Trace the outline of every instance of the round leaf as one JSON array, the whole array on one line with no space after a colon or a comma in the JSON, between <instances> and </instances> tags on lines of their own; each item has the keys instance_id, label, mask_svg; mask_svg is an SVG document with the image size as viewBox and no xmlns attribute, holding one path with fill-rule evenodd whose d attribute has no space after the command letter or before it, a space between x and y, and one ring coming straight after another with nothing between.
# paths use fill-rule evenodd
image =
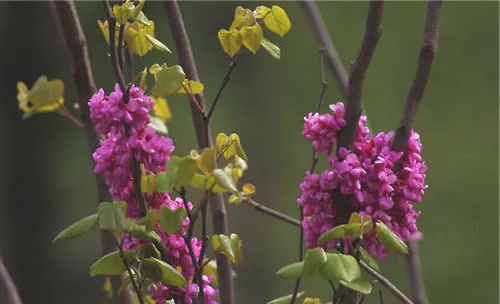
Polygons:
<instances>
[{"instance_id":1,"label":"round leaf","mask_svg":"<svg viewBox=\"0 0 500 304\"><path fill-rule=\"evenodd\" d=\"M90 267L89 272L90 276L103 275L117 275L121 274L127 270L120 255L120 251L116 251L106 255L102 257L97 261ZM129 263L131 262L134 256L134 251L128 250L124 250L123 253L126 261Z\"/></svg>"},{"instance_id":2,"label":"round leaf","mask_svg":"<svg viewBox=\"0 0 500 304\"><path fill-rule=\"evenodd\" d=\"M273 5L270 11L267 12L263 20L267 28L272 32L277 34L282 37L291 30L291 23L289 18L285 11L280 7L276 5Z\"/></svg>"},{"instance_id":3,"label":"round leaf","mask_svg":"<svg viewBox=\"0 0 500 304\"><path fill-rule=\"evenodd\" d=\"M348 255L340 254L327 253L327 261L320 270L321 275L328 280L335 281L342 280L350 282L357 279L361 277L361 272L358 264L356 260L353 256Z\"/></svg>"},{"instance_id":4,"label":"round leaf","mask_svg":"<svg viewBox=\"0 0 500 304\"><path fill-rule=\"evenodd\" d=\"M327 260L326 254L323 248L318 247L313 249L309 249L306 253L305 259L304 260L304 264L302 277L304 278L312 276Z\"/></svg>"},{"instance_id":5,"label":"round leaf","mask_svg":"<svg viewBox=\"0 0 500 304\"><path fill-rule=\"evenodd\" d=\"M183 208L177 208L176 210L172 210L167 207L162 207L159 211L159 218L160 224L164 232L168 234L172 234L179 231L181 227L182 223L186 217L186 210Z\"/></svg>"}]
</instances>

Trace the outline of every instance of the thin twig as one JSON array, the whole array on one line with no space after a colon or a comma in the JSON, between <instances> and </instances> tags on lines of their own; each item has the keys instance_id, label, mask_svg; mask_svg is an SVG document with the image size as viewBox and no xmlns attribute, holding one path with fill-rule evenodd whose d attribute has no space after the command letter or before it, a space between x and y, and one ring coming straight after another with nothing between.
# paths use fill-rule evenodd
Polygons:
<instances>
[{"instance_id":1,"label":"thin twig","mask_svg":"<svg viewBox=\"0 0 500 304\"><path fill-rule=\"evenodd\" d=\"M121 244L119 244L115 237L114 239L115 243L119 251L120 257L126 269L130 279L135 292L136 292L137 298L139 303L142 304L144 303L141 290L139 288L134 278L132 271L128 262L124 254L122 246L123 246L123 240Z\"/></svg>"},{"instance_id":2,"label":"thin twig","mask_svg":"<svg viewBox=\"0 0 500 304\"><path fill-rule=\"evenodd\" d=\"M207 230L207 203L208 191L204 191L203 197L200 202L201 207L202 223L202 246L199 254L198 261L198 275L197 280L198 278L198 284L200 292L200 303L203 304L205 303L203 284L203 258L205 255L207 248L208 241Z\"/></svg>"},{"instance_id":3,"label":"thin twig","mask_svg":"<svg viewBox=\"0 0 500 304\"><path fill-rule=\"evenodd\" d=\"M2 258L0 256L0 289L1 293L5 295L6 304L22 304L22 301L20 297L15 284L10 276L8 271L3 262Z\"/></svg>"},{"instance_id":4,"label":"thin twig","mask_svg":"<svg viewBox=\"0 0 500 304\"><path fill-rule=\"evenodd\" d=\"M197 70L190 44L189 39L177 1L172 0L170 1L164 1L164 5L170 27L181 65L186 73L188 79L199 81ZM235 298L232 274L232 267L231 262L227 256L218 253L216 254L217 264L217 273L219 281L219 290L221 303L228 304L235 304ZM213 233L228 235L227 220L226 210L223 198L220 193L210 193L207 201L210 206L212 217ZM202 113L191 103L191 112L199 148L211 147L213 145L208 124L207 116ZM205 110L205 103L203 94L197 94L196 98L201 108Z\"/></svg>"},{"instance_id":5,"label":"thin twig","mask_svg":"<svg viewBox=\"0 0 500 304\"><path fill-rule=\"evenodd\" d=\"M48 4L56 22L56 27L66 48L65 48L70 58L73 71L74 82L78 93L78 103L80 111L80 119L84 126L88 145L90 150L93 151L99 146L100 136L94 130L90 117L89 107L87 102L96 91L85 38L76 9L74 2L70 1L50 1ZM113 294L117 302L122 304L134 302L131 290L127 287L118 297L118 292L123 280L123 276L113 276L111 279ZM96 175L97 193L97 203L110 200L109 192L102 176ZM108 231L100 230L103 255L116 250L112 237Z\"/></svg>"},{"instance_id":6,"label":"thin twig","mask_svg":"<svg viewBox=\"0 0 500 304\"><path fill-rule=\"evenodd\" d=\"M230 79L230 77L236 66L236 61L239 56L242 52L240 50L234 57L231 61L225 76L212 103L208 112L207 116L207 120L210 121L210 119L213 113L218 102L223 91Z\"/></svg>"},{"instance_id":7,"label":"thin twig","mask_svg":"<svg viewBox=\"0 0 500 304\"><path fill-rule=\"evenodd\" d=\"M244 199L245 202L256 210L260 212L264 213L273 217L289 223L300 227L300 221L287 215L273 209L260 204L249 197Z\"/></svg>"},{"instance_id":8,"label":"thin twig","mask_svg":"<svg viewBox=\"0 0 500 304\"><path fill-rule=\"evenodd\" d=\"M119 29L118 43L117 54L118 61L120 70L121 70L123 74L124 68L124 38L125 26L124 24L120 24Z\"/></svg>"},{"instance_id":9,"label":"thin twig","mask_svg":"<svg viewBox=\"0 0 500 304\"><path fill-rule=\"evenodd\" d=\"M433 0L428 2L428 6L423 40L423 44L420 51L418 65L414 77L413 82L408 94L402 116L399 124L396 130L394 140L391 148L396 151L405 151L417 112L430 77L430 73L437 50L443 2L440 0ZM407 256L407 266L409 271L411 288L414 302L418 304L425 304L429 303L425 290L418 251L418 245L414 242L410 242L409 247L409 253Z\"/></svg>"},{"instance_id":10,"label":"thin twig","mask_svg":"<svg viewBox=\"0 0 500 304\"><path fill-rule=\"evenodd\" d=\"M361 267L365 270L373 277L395 295L402 303L409 304L413 304L413 302L396 287L391 283L389 279L386 278L378 272L367 265L364 261L360 260L359 259L359 263Z\"/></svg>"}]
</instances>

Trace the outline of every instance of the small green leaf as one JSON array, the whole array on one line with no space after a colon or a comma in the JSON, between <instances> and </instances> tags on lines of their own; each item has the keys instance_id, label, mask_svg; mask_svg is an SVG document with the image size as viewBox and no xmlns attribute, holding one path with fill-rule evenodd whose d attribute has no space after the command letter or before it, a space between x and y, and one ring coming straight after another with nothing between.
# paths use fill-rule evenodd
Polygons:
<instances>
[{"instance_id":1,"label":"small green leaf","mask_svg":"<svg viewBox=\"0 0 500 304\"><path fill-rule=\"evenodd\" d=\"M112 286L111 282L110 277L106 277L105 280L103 287L104 290L109 299L112 299L113 297L113 293Z\"/></svg>"},{"instance_id":2,"label":"small green leaf","mask_svg":"<svg viewBox=\"0 0 500 304\"><path fill-rule=\"evenodd\" d=\"M280 7L276 5L273 5L270 11L267 12L263 20L266 27L272 32L277 34L282 37L291 30L291 23L289 18L285 11Z\"/></svg>"},{"instance_id":3,"label":"small green leaf","mask_svg":"<svg viewBox=\"0 0 500 304\"><path fill-rule=\"evenodd\" d=\"M254 54L256 54L260 48L263 35L262 27L258 24L255 24L255 25L247 27L242 27L241 32L243 39L243 45L248 49Z\"/></svg>"},{"instance_id":4,"label":"small green leaf","mask_svg":"<svg viewBox=\"0 0 500 304\"><path fill-rule=\"evenodd\" d=\"M141 244L137 249L138 255L141 259L144 258L148 258L153 257L159 259L161 259L161 254L153 244Z\"/></svg>"},{"instance_id":5,"label":"small green leaf","mask_svg":"<svg viewBox=\"0 0 500 304\"><path fill-rule=\"evenodd\" d=\"M145 225L147 231L151 231L154 230L155 226L158 222L159 220L159 216L157 210L151 209L149 209L145 217L140 218L136 223L139 225Z\"/></svg>"},{"instance_id":6,"label":"small green leaf","mask_svg":"<svg viewBox=\"0 0 500 304\"><path fill-rule=\"evenodd\" d=\"M300 261L302 262L298 262L290 264L289 264L279 269L276 273L277 276L284 279L290 279L294 280L299 278L302 277L303 272L304 268L304 261Z\"/></svg>"},{"instance_id":7,"label":"small green leaf","mask_svg":"<svg viewBox=\"0 0 500 304\"><path fill-rule=\"evenodd\" d=\"M182 223L186 217L186 210L183 208L177 208L176 210L172 210L167 207L162 207L159 212L159 218L160 224L164 232L168 234L172 234L178 231L181 227Z\"/></svg>"},{"instance_id":8,"label":"small green leaf","mask_svg":"<svg viewBox=\"0 0 500 304\"><path fill-rule=\"evenodd\" d=\"M234 29L229 31L222 29L218 32L218 37L221 45L225 53L231 57L233 57L240 49L243 44L243 38L241 34L238 30Z\"/></svg>"},{"instance_id":9,"label":"small green leaf","mask_svg":"<svg viewBox=\"0 0 500 304\"><path fill-rule=\"evenodd\" d=\"M99 225L100 229L109 230L113 232L118 233L124 231L127 226L126 219L126 210L127 208L126 203L121 201L113 203L105 202L100 203L98 209L99 219L98 217Z\"/></svg>"},{"instance_id":10,"label":"small green leaf","mask_svg":"<svg viewBox=\"0 0 500 304\"><path fill-rule=\"evenodd\" d=\"M349 288L364 294L367 295L371 293L372 287L371 283L369 281L362 279L357 279L355 280L350 282L342 280L340 280L340 283L345 286Z\"/></svg>"},{"instance_id":11,"label":"small green leaf","mask_svg":"<svg viewBox=\"0 0 500 304\"><path fill-rule=\"evenodd\" d=\"M193 187L198 189L209 190L216 193L222 193L229 192L229 189L225 188L219 184L217 182L213 176L207 176L200 174L196 173L193 177L190 184Z\"/></svg>"},{"instance_id":12,"label":"small green leaf","mask_svg":"<svg viewBox=\"0 0 500 304\"><path fill-rule=\"evenodd\" d=\"M161 51L167 52L168 53L172 53L170 49L160 41L158 40L154 37L148 34L145 34L146 38L153 46L155 48Z\"/></svg>"},{"instance_id":13,"label":"small green leaf","mask_svg":"<svg viewBox=\"0 0 500 304\"><path fill-rule=\"evenodd\" d=\"M238 204L242 202L243 201L243 197L240 196L239 193L234 193L236 194L231 194L228 200L229 203L234 204Z\"/></svg>"},{"instance_id":14,"label":"small green leaf","mask_svg":"<svg viewBox=\"0 0 500 304\"><path fill-rule=\"evenodd\" d=\"M232 245L232 240L227 236L223 234L219 234L218 236L217 234L212 236L212 246L214 250L215 251L228 257L234 262L236 258L235 252Z\"/></svg>"},{"instance_id":15,"label":"small green leaf","mask_svg":"<svg viewBox=\"0 0 500 304\"><path fill-rule=\"evenodd\" d=\"M150 121L149 126L153 128L158 135L163 136L167 136L168 134L168 129L165 123L162 119L159 118L154 116L150 116Z\"/></svg>"},{"instance_id":16,"label":"small green leaf","mask_svg":"<svg viewBox=\"0 0 500 304\"><path fill-rule=\"evenodd\" d=\"M165 284L170 285L176 287L187 287L187 282L182 274L170 265L158 259L154 258L147 258L143 260L141 270L144 274L147 277L154 281L159 281Z\"/></svg>"},{"instance_id":17,"label":"small green leaf","mask_svg":"<svg viewBox=\"0 0 500 304\"><path fill-rule=\"evenodd\" d=\"M322 267L323 264L326 263L327 259L325 251L322 248L318 247L313 249L309 249L306 253L305 259L304 260L304 264L302 277L304 278L309 277L316 273L317 270Z\"/></svg>"},{"instance_id":18,"label":"small green leaf","mask_svg":"<svg viewBox=\"0 0 500 304\"><path fill-rule=\"evenodd\" d=\"M361 278L361 272L358 264L356 260L353 256L343 254L327 253L327 261L320 270L321 275L328 280L335 281L342 280L350 282L357 279Z\"/></svg>"},{"instance_id":19,"label":"small green leaf","mask_svg":"<svg viewBox=\"0 0 500 304\"><path fill-rule=\"evenodd\" d=\"M378 264L372 256L367 253L364 249L360 247L359 250L360 255L360 259L366 263L370 267L378 272L380 272L380 268Z\"/></svg>"},{"instance_id":20,"label":"small green leaf","mask_svg":"<svg viewBox=\"0 0 500 304\"><path fill-rule=\"evenodd\" d=\"M54 238L52 242L55 243L56 241L73 239L81 236L88 232L91 227L95 224L99 214L94 214L79 220L68 227L62 231Z\"/></svg>"},{"instance_id":21,"label":"small green leaf","mask_svg":"<svg viewBox=\"0 0 500 304\"><path fill-rule=\"evenodd\" d=\"M346 228L345 229L345 235L347 236L351 236L355 238L358 238L365 234L369 232L373 229L373 223L371 217L367 215L361 217L358 213L354 212L351 215Z\"/></svg>"},{"instance_id":22,"label":"small green leaf","mask_svg":"<svg viewBox=\"0 0 500 304\"><path fill-rule=\"evenodd\" d=\"M97 261L90 267L89 272L90 276L103 275L117 275L121 274L127 270L120 255L120 251L116 251L108 254L102 257ZM130 263L133 259L135 252L131 250L123 250L124 256L127 263Z\"/></svg>"},{"instance_id":23,"label":"small green leaf","mask_svg":"<svg viewBox=\"0 0 500 304\"><path fill-rule=\"evenodd\" d=\"M227 172L227 171L220 169L215 169L212 173L215 179L221 186L230 190L233 192L237 192L237 189L233 179L232 175Z\"/></svg>"},{"instance_id":24,"label":"small green leaf","mask_svg":"<svg viewBox=\"0 0 500 304\"><path fill-rule=\"evenodd\" d=\"M152 240L156 237L156 233L153 231L147 231L145 226L143 225L138 225L134 220L130 218L126 218L126 226L124 230L126 232L135 238L139 239L140 240Z\"/></svg>"},{"instance_id":25,"label":"small green leaf","mask_svg":"<svg viewBox=\"0 0 500 304\"><path fill-rule=\"evenodd\" d=\"M408 248L406 244L393 232L381 221L377 221L376 226L376 230L377 236L379 240L384 246L390 250L400 253L404 254L408 254Z\"/></svg>"},{"instance_id":26,"label":"small green leaf","mask_svg":"<svg viewBox=\"0 0 500 304\"><path fill-rule=\"evenodd\" d=\"M293 298L293 294L278 298L277 298L266 303L269 304L289 304L292 298ZM305 292L298 292L296 298L297 299L301 297L301 296L305 294Z\"/></svg>"},{"instance_id":27,"label":"small green leaf","mask_svg":"<svg viewBox=\"0 0 500 304\"><path fill-rule=\"evenodd\" d=\"M332 241L334 239L338 239L343 238L345 233L345 228L348 226L345 224L341 225L339 225L327 231L320 235L319 239L318 237L318 242L322 242L324 243Z\"/></svg>"},{"instance_id":28,"label":"small green leaf","mask_svg":"<svg viewBox=\"0 0 500 304\"><path fill-rule=\"evenodd\" d=\"M176 156L172 156L167 163L166 168L166 172L159 172L156 176L157 191L165 193L169 192L173 188L178 188L187 184L190 184L197 169L197 161L190 156L186 156L182 158Z\"/></svg>"},{"instance_id":29,"label":"small green leaf","mask_svg":"<svg viewBox=\"0 0 500 304\"><path fill-rule=\"evenodd\" d=\"M178 91L182 86L183 82L185 78L185 74L181 66L176 65L171 67L167 68L162 67L161 70L155 73L156 81L151 91L152 95L156 97L165 97L169 95Z\"/></svg>"},{"instance_id":30,"label":"small green leaf","mask_svg":"<svg viewBox=\"0 0 500 304\"><path fill-rule=\"evenodd\" d=\"M241 250L242 242L240 238L237 234L233 234L233 232L230 236L231 246L232 252L233 250L234 256L232 257L232 261L234 264L238 264L241 263L242 259L242 252Z\"/></svg>"},{"instance_id":31,"label":"small green leaf","mask_svg":"<svg viewBox=\"0 0 500 304\"><path fill-rule=\"evenodd\" d=\"M279 47L265 38L264 36L261 41L261 45L273 58L277 59L281 59L281 51Z\"/></svg>"}]
</instances>

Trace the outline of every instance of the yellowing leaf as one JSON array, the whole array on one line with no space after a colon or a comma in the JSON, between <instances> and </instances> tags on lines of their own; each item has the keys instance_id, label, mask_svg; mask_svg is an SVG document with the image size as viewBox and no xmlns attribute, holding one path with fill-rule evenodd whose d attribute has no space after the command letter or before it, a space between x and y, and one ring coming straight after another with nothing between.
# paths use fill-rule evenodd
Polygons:
<instances>
[{"instance_id":1,"label":"yellowing leaf","mask_svg":"<svg viewBox=\"0 0 500 304\"><path fill-rule=\"evenodd\" d=\"M147 84L146 80L147 74L147 68L143 68L145 69L139 74L141 74L141 78L139 86L143 91L147 88Z\"/></svg>"},{"instance_id":2,"label":"yellowing leaf","mask_svg":"<svg viewBox=\"0 0 500 304\"><path fill-rule=\"evenodd\" d=\"M151 194L156 191L156 180L154 175L152 174L148 174L145 169L144 165L141 165L141 192Z\"/></svg>"},{"instance_id":3,"label":"yellowing leaf","mask_svg":"<svg viewBox=\"0 0 500 304\"><path fill-rule=\"evenodd\" d=\"M19 107L24 113L23 118L26 118L40 112L50 112L56 110L63 104L64 100L63 96L64 90L64 86L62 81L58 79L53 80L49 82L46 76L41 76L35 83L31 90L28 90L27 86L22 82L18 82L17 86L18 90L17 98Z\"/></svg>"},{"instance_id":4,"label":"yellowing leaf","mask_svg":"<svg viewBox=\"0 0 500 304\"><path fill-rule=\"evenodd\" d=\"M257 6L256 9L254 13L256 18L258 19L262 19L266 17L267 15L271 10L269 7L263 6Z\"/></svg>"},{"instance_id":5,"label":"yellowing leaf","mask_svg":"<svg viewBox=\"0 0 500 304\"><path fill-rule=\"evenodd\" d=\"M234 133L228 136L224 133L219 133L216 138L216 146L218 150L222 154L224 158L229 159L237 155L246 161L248 160L246 155L241 145L240 140L238 135Z\"/></svg>"},{"instance_id":6,"label":"yellowing leaf","mask_svg":"<svg viewBox=\"0 0 500 304\"><path fill-rule=\"evenodd\" d=\"M106 19L103 23L101 20L97 20L97 23L102 32L102 33L107 44L109 44L109 25L107 20Z\"/></svg>"},{"instance_id":7,"label":"yellowing leaf","mask_svg":"<svg viewBox=\"0 0 500 304\"><path fill-rule=\"evenodd\" d=\"M241 34L237 29L229 31L223 29L218 32L218 37L222 47L225 53L232 57L239 51L243 43L243 38Z\"/></svg>"},{"instance_id":8,"label":"yellowing leaf","mask_svg":"<svg viewBox=\"0 0 500 304\"><path fill-rule=\"evenodd\" d=\"M124 24L131 18L135 7L133 3L128 1L127 1L120 5L114 5L112 9L113 15L113 16L119 24Z\"/></svg>"},{"instance_id":9,"label":"yellowing leaf","mask_svg":"<svg viewBox=\"0 0 500 304\"><path fill-rule=\"evenodd\" d=\"M165 122L168 122L172 117L171 111L165 98L161 97L151 97L152 101L154 102L153 109L154 112L156 116Z\"/></svg>"},{"instance_id":10,"label":"yellowing leaf","mask_svg":"<svg viewBox=\"0 0 500 304\"><path fill-rule=\"evenodd\" d=\"M185 79L185 74L181 66L177 65L167 68L166 64L164 64L160 67L159 71L155 71L153 75L155 76L156 82L152 88L151 93L155 96L160 97L164 97L178 91Z\"/></svg>"},{"instance_id":11,"label":"yellowing leaf","mask_svg":"<svg viewBox=\"0 0 500 304\"><path fill-rule=\"evenodd\" d=\"M244 194L248 196L254 194L256 190L254 185L252 184L247 183L243 185L242 189Z\"/></svg>"},{"instance_id":12,"label":"yellowing leaf","mask_svg":"<svg viewBox=\"0 0 500 304\"><path fill-rule=\"evenodd\" d=\"M229 29L230 31L235 30L254 25L256 21L251 11L240 6L238 6L235 11L235 17Z\"/></svg>"},{"instance_id":13,"label":"yellowing leaf","mask_svg":"<svg viewBox=\"0 0 500 304\"><path fill-rule=\"evenodd\" d=\"M282 37L291 30L291 22L288 16L284 10L280 7L276 5L273 5L270 11L266 13L266 15L263 21L267 28L272 32L277 34Z\"/></svg>"},{"instance_id":14,"label":"yellowing leaf","mask_svg":"<svg viewBox=\"0 0 500 304\"><path fill-rule=\"evenodd\" d=\"M216 150L213 146L212 148L205 148L199 157L196 159L198 168L204 173L209 176L215 169L216 165Z\"/></svg>"},{"instance_id":15,"label":"yellowing leaf","mask_svg":"<svg viewBox=\"0 0 500 304\"><path fill-rule=\"evenodd\" d=\"M128 26L126 28L124 37L131 51L135 54L141 57L147 53L153 48L153 44L148 40L146 35L154 36L155 25L153 21L150 21L150 25L147 26L138 22L134 22Z\"/></svg>"},{"instance_id":16,"label":"yellowing leaf","mask_svg":"<svg viewBox=\"0 0 500 304\"><path fill-rule=\"evenodd\" d=\"M256 24L250 27L245 27L241 29L241 31L243 38L243 45L253 53L256 54L260 48L262 39L263 37L263 32L261 26L258 24Z\"/></svg>"},{"instance_id":17,"label":"yellowing leaf","mask_svg":"<svg viewBox=\"0 0 500 304\"><path fill-rule=\"evenodd\" d=\"M193 80L189 80L185 79L183 83L183 86L179 89L178 93L183 94L187 94L186 90L183 88L186 87L189 93L192 94L198 94L202 93L204 89L204 85L200 82Z\"/></svg>"}]
</instances>

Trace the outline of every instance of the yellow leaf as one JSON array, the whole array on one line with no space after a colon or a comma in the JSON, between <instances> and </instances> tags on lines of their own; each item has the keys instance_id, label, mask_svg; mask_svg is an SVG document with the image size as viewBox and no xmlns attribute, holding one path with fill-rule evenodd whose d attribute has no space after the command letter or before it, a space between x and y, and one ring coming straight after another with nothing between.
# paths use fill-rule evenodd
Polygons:
<instances>
[{"instance_id":1,"label":"yellow leaf","mask_svg":"<svg viewBox=\"0 0 500 304\"><path fill-rule=\"evenodd\" d=\"M143 91L146 89L147 85L146 79L147 75L147 68L143 68L145 69L141 72L141 78L139 86Z\"/></svg>"},{"instance_id":2,"label":"yellow leaf","mask_svg":"<svg viewBox=\"0 0 500 304\"><path fill-rule=\"evenodd\" d=\"M161 51L168 52L166 53L171 53L170 49L164 44L163 43L152 36L148 34L146 34L146 38L153 46L155 48Z\"/></svg>"},{"instance_id":3,"label":"yellow leaf","mask_svg":"<svg viewBox=\"0 0 500 304\"><path fill-rule=\"evenodd\" d=\"M262 19L266 17L267 15L271 10L269 7L263 6L258 6L254 12L255 17L258 19Z\"/></svg>"},{"instance_id":4,"label":"yellow leaf","mask_svg":"<svg viewBox=\"0 0 500 304\"><path fill-rule=\"evenodd\" d=\"M205 148L199 157L196 159L198 168L204 173L209 176L215 169L216 165L216 150L213 146L212 148Z\"/></svg>"},{"instance_id":5,"label":"yellow leaf","mask_svg":"<svg viewBox=\"0 0 500 304\"><path fill-rule=\"evenodd\" d=\"M151 97L151 98L154 103L153 107L153 111L154 111L156 116L165 122L168 122L172 117L170 109L167 102L165 98L161 97Z\"/></svg>"},{"instance_id":6,"label":"yellow leaf","mask_svg":"<svg viewBox=\"0 0 500 304\"><path fill-rule=\"evenodd\" d=\"M63 104L64 100L63 96L64 90L64 86L62 81L58 79L53 80L49 82L46 76L40 76L30 91L23 82L18 82L17 86L18 90L17 98L19 107L24 113L23 118L26 118L40 112L50 112L56 110Z\"/></svg>"},{"instance_id":7,"label":"yellow leaf","mask_svg":"<svg viewBox=\"0 0 500 304\"><path fill-rule=\"evenodd\" d=\"M258 24L256 24L250 27L245 27L241 29L241 31L243 38L243 45L253 53L256 54L260 48L263 35L262 27Z\"/></svg>"},{"instance_id":8,"label":"yellow leaf","mask_svg":"<svg viewBox=\"0 0 500 304\"><path fill-rule=\"evenodd\" d=\"M248 160L246 155L241 145L239 136L235 133L228 136L224 133L219 133L216 137L216 146L217 150L221 153L225 159L229 159L237 155L243 159L244 161Z\"/></svg>"},{"instance_id":9,"label":"yellow leaf","mask_svg":"<svg viewBox=\"0 0 500 304\"><path fill-rule=\"evenodd\" d=\"M113 16L119 24L125 24L128 20L132 18L132 16L135 7L133 3L129 1L125 1L122 5L114 5L112 9L113 13Z\"/></svg>"},{"instance_id":10,"label":"yellow leaf","mask_svg":"<svg viewBox=\"0 0 500 304\"><path fill-rule=\"evenodd\" d=\"M244 194L247 195L252 195L256 190L254 185L252 184L247 183L243 185L242 189Z\"/></svg>"},{"instance_id":11,"label":"yellow leaf","mask_svg":"<svg viewBox=\"0 0 500 304\"><path fill-rule=\"evenodd\" d=\"M153 21L151 21L149 26L136 22L134 22L128 26L125 31L125 40L129 46L130 50L135 54L141 57L148 53L153 47L153 45L148 39L146 35L151 35L149 36L154 37L155 25Z\"/></svg>"},{"instance_id":12,"label":"yellow leaf","mask_svg":"<svg viewBox=\"0 0 500 304\"><path fill-rule=\"evenodd\" d=\"M147 174L144 165L141 165L141 192L151 194L156 191L156 180L154 175L152 174Z\"/></svg>"},{"instance_id":13,"label":"yellow leaf","mask_svg":"<svg viewBox=\"0 0 500 304\"><path fill-rule=\"evenodd\" d=\"M107 20L106 19L103 23L101 20L97 20L97 23L102 32L102 33L107 44L109 44L109 25Z\"/></svg>"},{"instance_id":14,"label":"yellow leaf","mask_svg":"<svg viewBox=\"0 0 500 304\"><path fill-rule=\"evenodd\" d=\"M185 79L183 83L183 86L179 89L178 93L183 94L187 94L186 90L183 88L185 87L187 88L189 93L192 94L198 94L202 93L204 89L204 85L200 82L193 80L189 80Z\"/></svg>"},{"instance_id":15,"label":"yellow leaf","mask_svg":"<svg viewBox=\"0 0 500 304\"><path fill-rule=\"evenodd\" d=\"M235 11L235 17L229 29L230 31L235 30L241 29L242 27L246 27L254 25L256 22L255 18L251 11L240 6L238 6Z\"/></svg>"},{"instance_id":16,"label":"yellow leaf","mask_svg":"<svg viewBox=\"0 0 500 304\"><path fill-rule=\"evenodd\" d=\"M166 64L165 63L161 66L158 64L153 64L149 69L149 73L153 75L155 79L156 82L157 78L157 74L164 68L167 68Z\"/></svg>"},{"instance_id":17,"label":"yellow leaf","mask_svg":"<svg viewBox=\"0 0 500 304\"><path fill-rule=\"evenodd\" d=\"M238 30L234 30L228 31L224 29L223 29L218 32L218 37L222 47L225 53L232 57L239 51L243 43L243 38L241 34Z\"/></svg>"},{"instance_id":18,"label":"yellow leaf","mask_svg":"<svg viewBox=\"0 0 500 304\"><path fill-rule=\"evenodd\" d=\"M270 31L275 33L282 37L291 30L291 23L289 18L285 11L280 7L274 4L271 9L263 20L265 25Z\"/></svg>"}]
</instances>

